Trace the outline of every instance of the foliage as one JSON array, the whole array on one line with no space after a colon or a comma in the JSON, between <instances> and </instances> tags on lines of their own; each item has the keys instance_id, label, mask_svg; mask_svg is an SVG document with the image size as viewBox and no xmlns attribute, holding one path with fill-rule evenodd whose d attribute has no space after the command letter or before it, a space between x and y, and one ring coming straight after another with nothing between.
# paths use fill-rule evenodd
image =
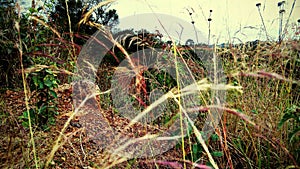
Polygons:
<instances>
[{"instance_id":1,"label":"foliage","mask_svg":"<svg viewBox=\"0 0 300 169\"><path fill-rule=\"evenodd\" d=\"M54 125L55 123L55 116L58 115L55 99L57 98L57 95L54 89L58 87L59 79L58 81L57 76L54 71L50 68L40 68L29 74L30 78L30 87L32 91L32 92L36 94L32 99L35 103L35 107L30 109L29 112L25 111L20 117L23 121L22 124L24 127L28 127L28 114L32 120L33 124L40 128L41 129L45 130L49 130L50 125Z\"/></svg>"},{"instance_id":2,"label":"foliage","mask_svg":"<svg viewBox=\"0 0 300 169\"><path fill-rule=\"evenodd\" d=\"M0 7L0 57L0 76L1 80L0 82L0 86L11 87L18 83L21 79L19 74L15 72L20 69L20 64L18 56L18 52L14 45L17 37L17 35L15 32L14 26L13 24L15 19L17 19L16 13L15 13L13 4L10 3L13 3L8 1L6 2L1 2Z\"/></svg>"},{"instance_id":3,"label":"foliage","mask_svg":"<svg viewBox=\"0 0 300 169\"><path fill-rule=\"evenodd\" d=\"M83 15L88 11L95 5L102 1L103 0L95 0L86 2L82 1L73 0L69 0L68 3L69 14L71 22L71 28L73 32L79 33L87 35L91 35L95 33L97 29L88 25L78 25L79 21L81 20ZM55 25L57 30L62 33L65 32L69 32L69 23L67 17L68 19L67 9L66 5L65 0L58 0L55 4L55 9L50 13L52 25ZM112 27L118 24L118 16L115 9L111 9L107 11L108 6L104 6L95 10L94 13L90 19L90 21L96 23Z\"/></svg>"},{"instance_id":4,"label":"foliage","mask_svg":"<svg viewBox=\"0 0 300 169\"><path fill-rule=\"evenodd\" d=\"M52 35L49 30L42 25L30 21L29 18L32 15L36 15L37 11L29 9L30 13L22 13L19 19L17 12L14 7L15 3L8 3L5 5L4 1L0 7L0 22L1 20L0 29L1 30L0 37L0 53L1 57L0 68L1 72L0 76L2 80L1 80L0 84L4 86L12 88L15 87L21 87L19 81L21 81L20 66L20 52L18 51L16 43L19 43L18 34L15 32L17 31L14 24L16 20L18 20L20 29L20 35L22 43L22 50L23 54L22 56L23 60L22 61L25 68L30 66L34 64L34 53L38 51L43 51L43 48L40 47L39 44L45 43ZM45 64L43 63L36 63L39 64Z\"/></svg>"},{"instance_id":5,"label":"foliage","mask_svg":"<svg viewBox=\"0 0 300 169\"><path fill-rule=\"evenodd\" d=\"M296 138L294 138L297 132L299 132L300 130L299 125L300 127L300 107L296 106L297 105L293 105L290 107L286 108L286 109L283 116L278 125L280 129L282 127L284 123L285 123L289 120L294 120L290 123L294 123L294 130L293 128L290 136L290 141L294 141L292 140Z\"/></svg>"},{"instance_id":6,"label":"foliage","mask_svg":"<svg viewBox=\"0 0 300 169\"><path fill-rule=\"evenodd\" d=\"M228 139L234 148L230 150L231 156L233 159L234 166L244 167L249 168L255 166L259 168L266 166L270 168L273 166L282 166L295 165L299 159L299 154L296 149L300 146L296 136L300 133L296 132L299 125L296 119L299 118L297 105L299 108L299 62L298 64L299 57L297 49L299 46L299 41L285 41L280 44L273 42L268 42L256 41L252 43L241 44L226 48L217 48L219 56L222 60L223 66L228 78L229 83L243 86L243 94L228 93L227 102L228 106L233 107L239 110L253 120L257 125L262 126L263 130L259 130L252 126L247 125L236 118L227 116L226 120L228 123L226 130L239 133L235 135L228 132ZM278 158L272 154L279 154L281 151L284 155ZM235 157L243 157L243 162L237 162L242 158ZM293 139L293 133L295 134Z\"/></svg>"},{"instance_id":7,"label":"foliage","mask_svg":"<svg viewBox=\"0 0 300 169\"><path fill-rule=\"evenodd\" d=\"M300 159L300 145L298 144L300 141L300 107L296 105L291 105L291 106L285 109L284 114L280 121L279 122L278 127L281 128L282 128L283 125L286 124L288 125L290 129L289 134L289 139L290 143L295 146L293 146L293 150L297 159Z\"/></svg>"},{"instance_id":8,"label":"foliage","mask_svg":"<svg viewBox=\"0 0 300 169\"><path fill-rule=\"evenodd\" d=\"M191 144L190 151L186 156L186 158L190 160L195 162L199 160L203 155L205 152L203 149L202 145L196 140L189 143ZM219 136L216 134L212 134L209 140L206 141L206 143L207 145L212 144L218 144L218 142L220 142ZM212 150L211 153L212 156L215 157L223 157L223 152L218 150ZM208 162L206 165L211 166ZM191 137L192 140L195 137ZM201 134L203 134L202 132Z\"/></svg>"}]
</instances>

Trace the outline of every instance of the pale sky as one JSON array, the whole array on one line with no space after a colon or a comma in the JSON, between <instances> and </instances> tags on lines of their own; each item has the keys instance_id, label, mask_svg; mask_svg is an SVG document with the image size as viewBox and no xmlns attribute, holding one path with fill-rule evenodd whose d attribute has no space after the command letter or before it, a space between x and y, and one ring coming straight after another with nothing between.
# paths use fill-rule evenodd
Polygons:
<instances>
[{"instance_id":1,"label":"pale sky","mask_svg":"<svg viewBox=\"0 0 300 169\"><path fill-rule=\"evenodd\" d=\"M256 3L260 2L262 4L260 8L262 13L268 34L272 40L278 40L279 18L279 9L277 5L278 0L262 0L258 1L254 0L118 0L111 5L111 8L116 9L120 19L120 23L119 27L123 28L138 27L135 25L145 25L145 29L152 31L158 30L163 31L160 24L151 20L142 18L140 14L149 13L144 16L148 17L152 15L154 19L160 18L160 13L170 17L179 18L187 22L184 26L192 26L190 17L188 10L194 13L192 15L196 28L204 35L202 37L198 35L200 42L208 39L208 25L209 9L213 10L211 17L211 43L217 42L226 42L230 39L240 38L239 39L244 42L258 39L265 40L267 35L262 30L262 23ZM169 28L167 31L180 32L181 28L175 21L171 22L162 18L161 22L165 27ZM289 23L297 23L297 20L300 19L300 1L297 0L291 17ZM286 12L284 14L283 25L285 25L294 0L286 0L285 3L284 8ZM186 28L190 34L182 35L182 39L186 39L190 37L195 41L195 30ZM132 22L133 18L138 16L134 24ZM174 35L178 37L177 33L173 33ZM127 22L129 18L131 22ZM238 43L237 39L234 41Z\"/></svg>"},{"instance_id":2,"label":"pale sky","mask_svg":"<svg viewBox=\"0 0 300 169\"><path fill-rule=\"evenodd\" d=\"M181 34L181 40L184 41L190 38L196 42L196 37L195 32L191 23L191 16L194 20L197 31L199 42L208 42L208 24L209 10L213 10L211 17L211 33L210 44L226 42L240 42L236 39L239 39L243 42L257 40L255 39L266 40L266 35L262 28L262 23L256 3L260 2L262 4L260 8L264 19L268 35L271 40L278 40L279 20L279 10L277 3L283 0L274 0L117 0L109 7L116 9L120 19L119 27L123 29L126 28L134 28L138 30L142 28L152 31L158 30L166 37L162 28L162 25L171 36L178 40ZM289 24L293 23L297 24L297 20L300 19L300 0L296 0L293 12L289 21ZM283 25L285 25L294 0L285 0L285 4L284 8L286 12L284 14ZM32 0L20 0L24 6L30 4ZM36 0L36 2L42 2L42 0ZM292 37L293 33L286 37ZM188 10L193 14L190 16ZM158 17L161 23L158 23Z\"/></svg>"}]
</instances>

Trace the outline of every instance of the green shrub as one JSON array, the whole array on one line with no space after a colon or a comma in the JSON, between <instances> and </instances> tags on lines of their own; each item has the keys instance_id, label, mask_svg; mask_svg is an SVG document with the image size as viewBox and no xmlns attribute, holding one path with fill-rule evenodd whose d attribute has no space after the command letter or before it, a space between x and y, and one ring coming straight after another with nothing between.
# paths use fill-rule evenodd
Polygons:
<instances>
[{"instance_id":1,"label":"green shrub","mask_svg":"<svg viewBox=\"0 0 300 169\"><path fill-rule=\"evenodd\" d=\"M31 119L33 125L34 125L40 129L45 130L49 130L50 128L49 126L55 124L55 116L58 114L55 100L57 97L57 93L53 90L58 87L58 81L57 76L54 72L50 67L43 67L27 75L30 76L30 81L29 85L31 90L35 95L32 97L34 106L33 108L30 108L29 112L25 111L20 117L22 120L22 125L25 127L29 127L28 118L29 114Z\"/></svg>"}]
</instances>

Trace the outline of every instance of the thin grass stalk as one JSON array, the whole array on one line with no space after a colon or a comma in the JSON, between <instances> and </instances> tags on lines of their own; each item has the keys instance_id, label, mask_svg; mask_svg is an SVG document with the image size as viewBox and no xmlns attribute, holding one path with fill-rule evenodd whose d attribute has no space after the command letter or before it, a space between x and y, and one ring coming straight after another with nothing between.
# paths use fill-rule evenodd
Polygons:
<instances>
[{"instance_id":1,"label":"thin grass stalk","mask_svg":"<svg viewBox=\"0 0 300 169\"><path fill-rule=\"evenodd\" d=\"M72 46L72 48L73 52L71 56L73 61L75 61L76 54L76 50L74 45L74 41L73 37L74 38L72 29L70 15L69 16L68 2L67 4L68 0L65 0L66 10L68 19L69 29L70 35L70 39Z\"/></svg>"},{"instance_id":2,"label":"thin grass stalk","mask_svg":"<svg viewBox=\"0 0 300 169\"><path fill-rule=\"evenodd\" d=\"M199 107L191 108L187 109L187 112L192 112L196 111L207 112L210 110L208 109L217 109L227 112L227 113L232 114L238 117L254 127L254 128L259 129L262 127L257 125L257 124L250 120L248 116L242 113L240 113L236 110L228 108L217 106L219 105L210 105L206 107Z\"/></svg>"},{"instance_id":3,"label":"thin grass stalk","mask_svg":"<svg viewBox=\"0 0 300 169\"><path fill-rule=\"evenodd\" d=\"M284 9L284 5L285 1L280 2L278 3L279 11L279 36L278 34L279 38L278 36L278 42L280 43L282 40L282 29L283 15L284 11L285 13Z\"/></svg>"},{"instance_id":4,"label":"thin grass stalk","mask_svg":"<svg viewBox=\"0 0 300 169\"><path fill-rule=\"evenodd\" d=\"M196 41L198 45L199 43L198 34L195 26L195 22L192 16L193 12L194 12L193 8L191 8L192 12L190 12L187 8L187 10L189 14L191 19L191 23L192 23L196 38Z\"/></svg>"},{"instance_id":5,"label":"thin grass stalk","mask_svg":"<svg viewBox=\"0 0 300 169\"><path fill-rule=\"evenodd\" d=\"M261 4L260 3L256 4L256 5L258 9L259 14L262 22L263 26L266 36L266 37L269 42L269 39L267 31L263 17L260 9Z\"/></svg>"},{"instance_id":6,"label":"thin grass stalk","mask_svg":"<svg viewBox=\"0 0 300 169\"><path fill-rule=\"evenodd\" d=\"M189 117L186 111L187 110L184 110L179 101L175 96L173 96L175 101L176 101L179 106L180 109L182 109L182 111L185 115L185 116L188 120L188 121L192 127L198 141L199 141L203 148L205 152L206 152L210 162L215 169L219 169L219 168L215 162L211 154L210 153L208 148L200 132L194 124L194 123Z\"/></svg>"},{"instance_id":7,"label":"thin grass stalk","mask_svg":"<svg viewBox=\"0 0 300 169\"><path fill-rule=\"evenodd\" d=\"M30 114L29 101L27 86L25 75L25 72L23 62L23 56L22 41L21 37L20 26L18 21L15 21L15 28L17 29L18 35L18 40L19 44L17 43L16 42L17 49L18 47L20 61L22 78L24 94L25 96L25 102L27 114L29 128L30 134L30 141L32 145L33 151L34 160L35 164L35 168L38 169L39 167L36 151L36 149L33 132L31 120ZM21 16L21 12L19 4L17 2L16 6L18 10L18 18L20 21Z\"/></svg>"},{"instance_id":8,"label":"thin grass stalk","mask_svg":"<svg viewBox=\"0 0 300 169\"><path fill-rule=\"evenodd\" d=\"M211 20L212 22L211 16L212 10L210 10L210 14L208 20L209 23L208 27L209 31L208 36L208 45L210 45L211 29Z\"/></svg>"},{"instance_id":9,"label":"thin grass stalk","mask_svg":"<svg viewBox=\"0 0 300 169\"><path fill-rule=\"evenodd\" d=\"M185 161L186 152L185 151L184 136L185 138L184 133L183 122L183 118L181 108L179 108L180 123L181 131L181 143L183 144L181 144L183 160ZM176 76L177 86L177 90L179 93L179 95L181 90L179 75L178 65L177 58L177 52L176 48L177 50L176 44L174 44L174 48L173 49L175 62L176 70ZM181 104L181 97L179 97L178 99L179 107ZM184 161L183 165L184 163L184 169L186 168L186 164Z\"/></svg>"},{"instance_id":10,"label":"thin grass stalk","mask_svg":"<svg viewBox=\"0 0 300 169\"><path fill-rule=\"evenodd\" d=\"M191 21L194 27L195 35L197 39L197 43L199 43L198 40L198 36L196 28L194 24L194 20L193 19L192 14L187 8L187 12L188 10L190 17L191 15ZM189 73L193 79L193 80L196 84L196 81L193 75L193 74L189 68L189 67L184 59L182 59L185 65L188 69ZM208 105L206 99L204 99L204 97L202 93L200 91L200 96L202 100L203 100L205 105ZM209 25L209 35L208 44L209 46L210 34L210 23ZM204 12L203 11L200 5L199 6L202 11L203 17L205 18ZM196 54L196 45L194 42L194 51ZM201 91L200 90L200 89L198 85L196 85L197 90ZM209 18L211 17L211 14L212 10L210 10L210 13ZM179 52L180 57L183 58L181 53ZM192 7L193 13L194 11ZM159 23L163 26L161 23L161 22ZM210 19L208 19L208 20L212 20ZM165 29L164 26L163 28Z\"/></svg>"},{"instance_id":11,"label":"thin grass stalk","mask_svg":"<svg viewBox=\"0 0 300 169\"><path fill-rule=\"evenodd\" d=\"M183 161L182 159L174 158L174 160L185 162L193 166L193 168L206 169L212 169L211 167L201 164L197 164L197 163L189 161L190 160ZM166 164L166 165L170 164L174 164L176 165L172 165L174 167L177 168L182 168L182 165L177 163L166 161L156 160L152 160L147 163L155 163L164 164L162 165ZM172 166L171 165L170 165L168 166Z\"/></svg>"},{"instance_id":12,"label":"thin grass stalk","mask_svg":"<svg viewBox=\"0 0 300 169\"><path fill-rule=\"evenodd\" d=\"M228 149L227 138L227 133L226 135L227 131L226 127L227 119L227 114L225 114L224 117L224 122L222 124L223 136L224 134L223 139L224 137L224 142L222 145L222 142L221 141L222 146L224 144L225 145L221 147L224 149L226 157L227 157L230 168L232 169L234 168L233 165L231 157L229 147Z\"/></svg>"},{"instance_id":13,"label":"thin grass stalk","mask_svg":"<svg viewBox=\"0 0 300 169\"><path fill-rule=\"evenodd\" d=\"M211 34L210 36L211 32L211 24L209 20L209 27L208 40L208 45L210 45L210 38Z\"/></svg>"},{"instance_id":14,"label":"thin grass stalk","mask_svg":"<svg viewBox=\"0 0 300 169\"><path fill-rule=\"evenodd\" d=\"M191 150L190 154L191 152L191 161L194 162L194 156L193 158L194 154L192 147L192 143L191 138L192 138L190 133L191 132L187 131L187 135L189 143L189 149ZM186 120L185 122L186 126L188 126L188 122Z\"/></svg>"},{"instance_id":15,"label":"thin grass stalk","mask_svg":"<svg viewBox=\"0 0 300 169\"><path fill-rule=\"evenodd\" d=\"M281 40L282 28L282 22L283 14L281 11L280 13L279 16L280 14L279 28L279 34L278 37L279 35L278 39L279 44L280 43L282 39Z\"/></svg>"},{"instance_id":16,"label":"thin grass stalk","mask_svg":"<svg viewBox=\"0 0 300 169\"><path fill-rule=\"evenodd\" d=\"M294 0L289 14L288 18L283 30L284 30L284 32L287 30L288 24L293 11L294 11L295 3L296 5L296 0ZM285 34L283 34L282 37L283 39L285 36Z\"/></svg>"},{"instance_id":17,"label":"thin grass stalk","mask_svg":"<svg viewBox=\"0 0 300 169\"><path fill-rule=\"evenodd\" d=\"M88 21L88 20L92 14L94 10L95 10L101 7L110 3L114 2L116 0L105 0L107 1L103 1L99 3L91 9L86 13L85 13L83 17L78 24L79 25L83 23L88 24L91 26L97 27L99 29L103 28L103 25L98 24L96 23L92 23Z\"/></svg>"},{"instance_id":18,"label":"thin grass stalk","mask_svg":"<svg viewBox=\"0 0 300 169\"><path fill-rule=\"evenodd\" d=\"M55 29L50 26L46 23L35 16L30 16L29 19L33 20L39 23L47 28L48 28L55 34L59 37L60 40L61 38L61 36L59 32Z\"/></svg>"}]
</instances>

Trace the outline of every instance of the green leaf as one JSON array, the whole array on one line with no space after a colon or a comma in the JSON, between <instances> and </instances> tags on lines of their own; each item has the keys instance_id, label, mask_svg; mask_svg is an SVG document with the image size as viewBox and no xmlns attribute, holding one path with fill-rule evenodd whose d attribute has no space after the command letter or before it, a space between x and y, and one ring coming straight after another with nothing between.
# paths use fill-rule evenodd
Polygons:
<instances>
[{"instance_id":1,"label":"green leaf","mask_svg":"<svg viewBox=\"0 0 300 169\"><path fill-rule=\"evenodd\" d=\"M47 87L51 88L53 84L51 80L50 79L45 77L44 79L44 83Z\"/></svg>"},{"instance_id":2,"label":"green leaf","mask_svg":"<svg viewBox=\"0 0 300 169\"><path fill-rule=\"evenodd\" d=\"M32 79L36 87L37 85L38 87L39 81L39 80L37 76L33 76Z\"/></svg>"},{"instance_id":3,"label":"green leaf","mask_svg":"<svg viewBox=\"0 0 300 169\"><path fill-rule=\"evenodd\" d=\"M215 151L210 154L213 156L218 157L222 157L223 156L223 152L221 151Z\"/></svg>"},{"instance_id":4,"label":"green leaf","mask_svg":"<svg viewBox=\"0 0 300 169\"><path fill-rule=\"evenodd\" d=\"M193 144L192 147L193 158L196 159L198 159L200 156L202 152L201 145L199 144Z\"/></svg>"},{"instance_id":5,"label":"green leaf","mask_svg":"<svg viewBox=\"0 0 300 169\"><path fill-rule=\"evenodd\" d=\"M19 118L27 121L28 119L28 112L26 111L24 111L20 117L19 115ZM34 110L35 109L30 109L29 112L31 120L32 119L35 117Z\"/></svg>"},{"instance_id":6,"label":"green leaf","mask_svg":"<svg viewBox=\"0 0 300 169\"><path fill-rule=\"evenodd\" d=\"M198 152L198 145L197 144L193 144L192 147L192 151L194 154Z\"/></svg>"},{"instance_id":7,"label":"green leaf","mask_svg":"<svg viewBox=\"0 0 300 169\"><path fill-rule=\"evenodd\" d=\"M29 112L31 120L32 119L36 118L35 117L35 110L34 109L30 109ZM28 115L27 116L28 118Z\"/></svg>"},{"instance_id":8,"label":"green leaf","mask_svg":"<svg viewBox=\"0 0 300 169\"><path fill-rule=\"evenodd\" d=\"M251 113L258 114L258 111L253 109L253 110L250 111L253 112Z\"/></svg>"},{"instance_id":9,"label":"green leaf","mask_svg":"<svg viewBox=\"0 0 300 169\"><path fill-rule=\"evenodd\" d=\"M192 133L193 129L191 124L189 122L188 124L188 131L186 132L191 133Z\"/></svg>"},{"instance_id":10,"label":"green leaf","mask_svg":"<svg viewBox=\"0 0 300 169\"><path fill-rule=\"evenodd\" d=\"M49 90L50 95L51 95L55 98L57 98L57 95L55 91L51 90Z\"/></svg>"},{"instance_id":11,"label":"green leaf","mask_svg":"<svg viewBox=\"0 0 300 169\"><path fill-rule=\"evenodd\" d=\"M218 141L219 140L219 136L216 134L212 134L211 138L213 142L214 141Z\"/></svg>"},{"instance_id":12,"label":"green leaf","mask_svg":"<svg viewBox=\"0 0 300 169\"><path fill-rule=\"evenodd\" d=\"M28 118L28 114L27 111L25 111L22 113L23 114L18 117L21 119L27 119Z\"/></svg>"},{"instance_id":13,"label":"green leaf","mask_svg":"<svg viewBox=\"0 0 300 169\"><path fill-rule=\"evenodd\" d=\"M55 125L55 118L54 117L50 117L48 121L50 125Z\"/></svg>"},{"instance_id":14,"label":"green leaf","mask_svg":"<svg viewBox=\"0 0 300 169\"><path fill-rule=\"evenodd\" d=\"M49 131L50 129L50 127L49 126L45 124L45 125L42 126L43 130L45 131Z\"/></svg>"},{"instance_id":15,"label":"green leaf","mask_svg":"<svg viewBox=\"0 0 300 169\"><path fill-rule=\"evenodd\" d=\"M45 110L49 107L46 105L42 105L44 106L40 107L39 112L39 114L45 114Z\"/></svg>"},{"instance_id":16,"label":"green leaf","mask_svg":"<svg viewBox=\"0 0 300 169\"><path fill-rule=\"evenodd\" d=\"M51 69L46 69L45 71L50 74L52 75L53 73Z\"/></svg>"},{"instance_id":17,"label":"green leaf","mask_svg":"<svg viewBox=\"0 0 300 169\"><path fill-rule=\"evenodd\" d=\"M44 83L42 83L39 79L39 89L43 89L44 87Z\"/></svg>"},{"instance_id":18,"label":"green leaf","mask_svg":"<svg viewBox=\"0 0 300 169\"><path fill-rule=\"evenodd\" d=\"M29 128L29 123L27 121L23 121L22 124L23 127L28 128Z\"/></svg>"},{"instance_id":19,"label":"green leaf","mask_svg":"<svg viewBox=\"0 0 300 169\"><path fill-rule=\"evenodd\" d=\"M297 128L292 131L293 132L289 134L290 142L292 142L298 132L300 132L300 127Z\"/></svg>"},{"instance_id":20,"label":"green leaf","mask_svg":"<svg viewBox=\"0 0 300 169\"><path fill-rule=\"evenodd\" d=\"M59 88L58 87L57 81L53 81L53 86L51 87L55 88Z\"/></svg>"},{"instance_id":21,"label":"green leaf","mask_svg":"<svg viewBox=\"0 0 300 169\"><path fill-rule=\"evenodd\" d=\"M212 168L213 169L213 165L208 161L207 163L206 161L206 165Z\"/></svg>"},{"instance_id":22,"label":"green leaf","mask_svg":"<svg viewBox=\"0 0 300 169\"><path fill-rule=\"evenodd\" d=\"M237 112L242 113L243 113L243 110L239 108L238 107Z\"/></svg>"},{"instance_id":23,"label":"green leaf","mask_svg":"<svg viewBox=\"0 0 300 169\"><path fill-rule=\"evenodd\" d=\"M285 114L284 115L280 121L278 125L279 128L281 128L284 123L290 119L295 117L294 116L292 113L287 113Z\"/></svg>"},{"instance_id":24,"label":"green leaf","mask_svg":"<svg viewBox=\"0 0 300 169\"><path fill-rule=\"evenodd\" d=\"M34 8L30 8L28 9L30 13L33 13L38 11Z\"/></svg>"}]
</instances>

